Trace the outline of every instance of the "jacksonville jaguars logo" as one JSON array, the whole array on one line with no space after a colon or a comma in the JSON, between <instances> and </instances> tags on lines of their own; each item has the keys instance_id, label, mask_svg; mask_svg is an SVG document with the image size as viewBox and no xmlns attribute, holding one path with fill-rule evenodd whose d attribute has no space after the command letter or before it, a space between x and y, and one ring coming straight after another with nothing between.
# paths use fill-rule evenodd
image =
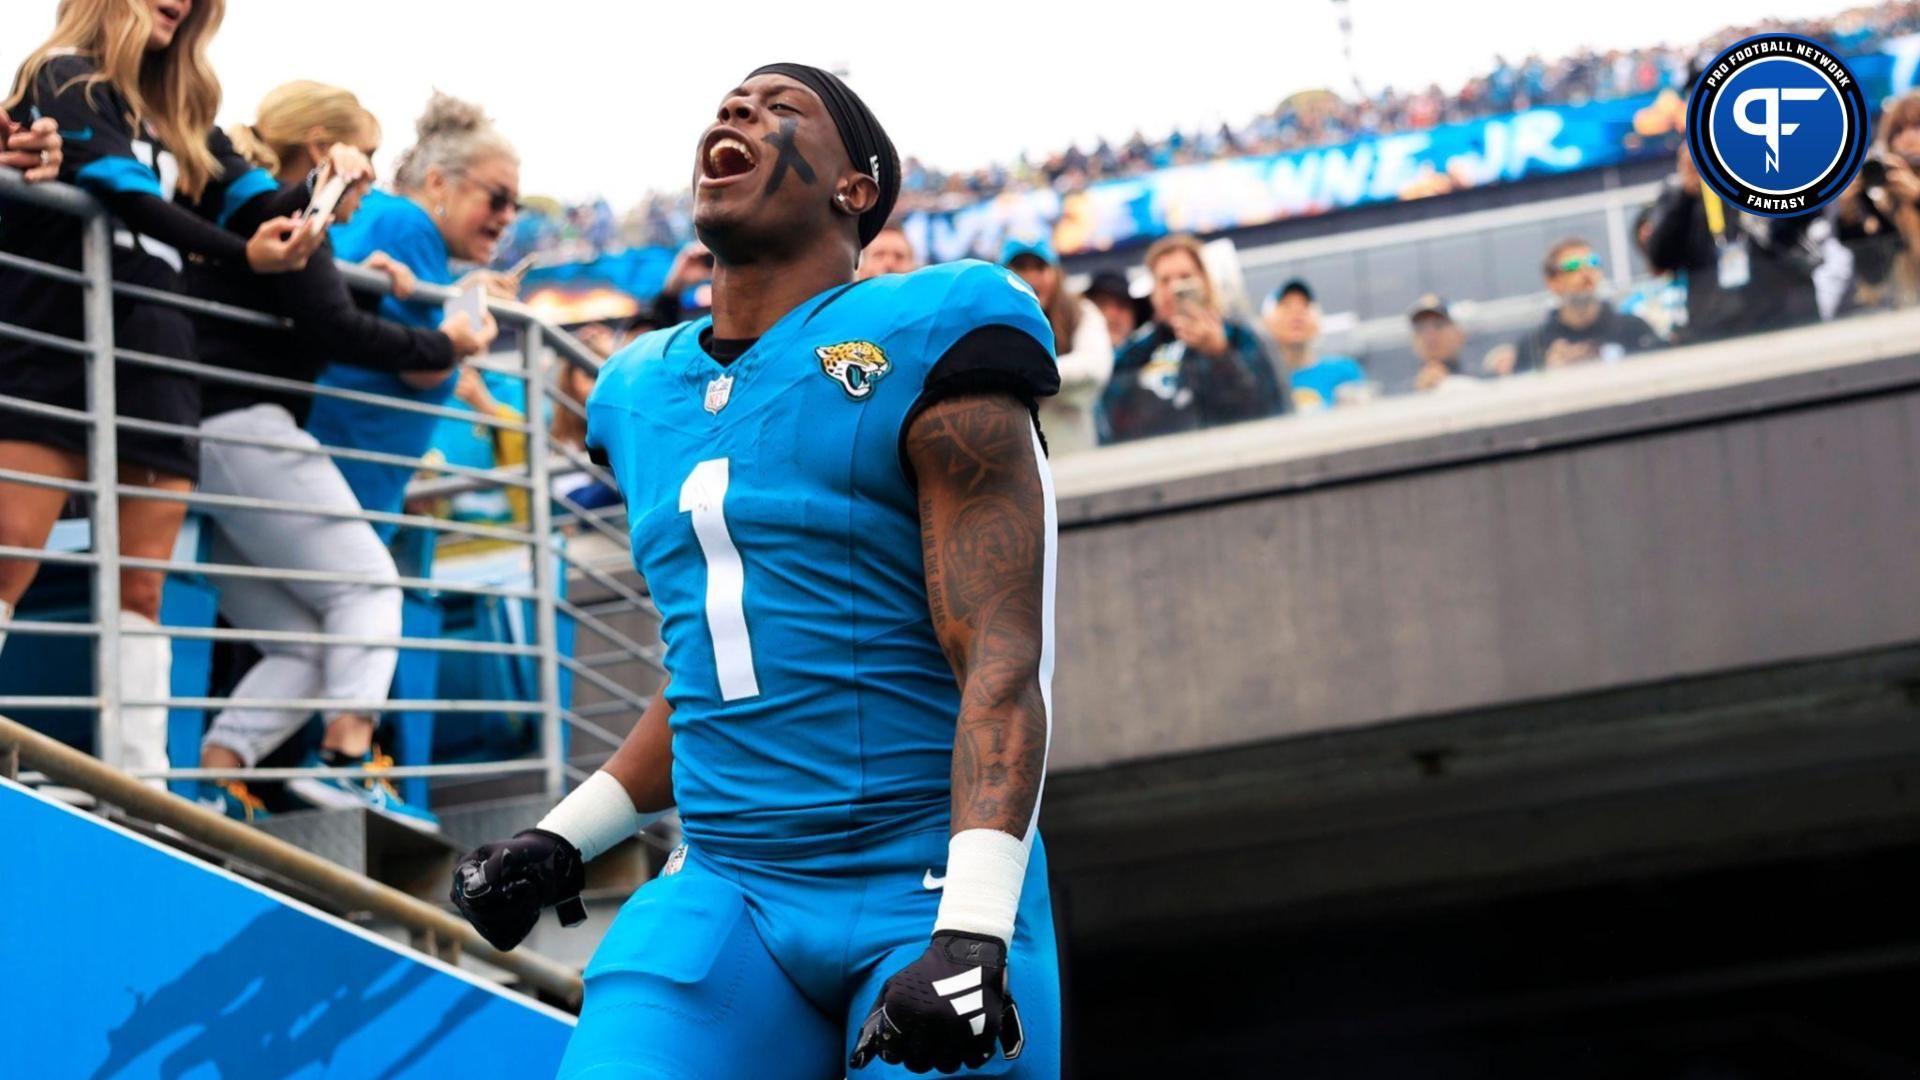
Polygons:
<instances>
[{"instance_id":1,"label":"jacksonville jaguars logo","mask_svg":"<svg viewBox=\"0 0 1920 1080\"><path fill-rule=\"evenodd\" d=\"M864 400L872 394L875 384L892 370L891 363L880 346L870 341L854 340L816 348L816 354L821 362L823 373L842 387L850 398L857 401Z\"/></svg>"}]
</instances>

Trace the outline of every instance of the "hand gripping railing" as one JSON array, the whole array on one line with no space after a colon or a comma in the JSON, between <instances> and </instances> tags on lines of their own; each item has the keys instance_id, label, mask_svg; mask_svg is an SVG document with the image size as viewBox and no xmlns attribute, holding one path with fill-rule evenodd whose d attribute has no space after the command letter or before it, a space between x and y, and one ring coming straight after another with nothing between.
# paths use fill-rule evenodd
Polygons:
<instances>
[{"instance_id":1,"label":"hand gripping railing","mask_svg":"<svg viewBox=\"0 0 1920 1080\"><path fill-rule=\"evenodd\" d=\"M56 782L86 791L147 821L170 828L193 840L226 853L254 867L310 889L343 908L390 920L409 931L416 948L455 964L464 953L515 976L570 1010L578 1010L582 995L581 975L560 963L524 949L502 952L487 944L464 920L393 888L351 872L291 844L153 788L93 758L0 715L0 776L7 776L20 766L32 767Z\"/></svg>"},{"instance_id":2,"label":"hand gripping railing","mask_svg":"<svg viewBox=\"0 0 1920 1080\"><path fill-rule=\"evenodd\" d=\"M119 708L128 705L538 714L541 721L540 756L518 760L380 769L386 777L429 776L441 781L536 772L548 797L556 799L620 738L603 720L614 712L596 703L592 719L560 705L563 676L610 695L621 713L636 715L647 699L615 684L595 668L627 660L658 668L659 650L623 635L595 613L559 599L559 572L571 573L642 609L647 601L634 589L574 557L553 537L567 525L625 546L621 507L589 512L564 496L548 497L555 476L581 471L612 481L581 454L552 444L541 406L581 413L582 404L567 397L543 369L549 354L562 363L597 372L599 360L576 339L541 321L520 303L488 301L499 324L518 327L522 338L514 364L478 362L473 365L526 382L527 414L518 420L240 371L115 347L112 314L116 294L176 307L200 316L284 328L285 319L186 296L116 284L111 279L112 227L102 207L83 191L61 184L27 184L11 169L0 168L0 195L80 218L85 228L78 272L0 251L0 264L75 284L85 291L85 334L78 342L0 323L0 335L76 354L88 365L88 408L74 411L0 395L0 419L13 410L84 423L90 432L87 479L74 481L0 469L0 480L89 496L92 550L86 554L0 546L0 557L89 567L94 573L92 623L15 620L0 627L21 635L89 635L95 639L94 694L63 697L0 696L0 709L86 708L96 711L96 750L104 762L120 761ZM392 647L532 658L537 668L535 701L495 701L170 698L156 701L120 701L119 647L124 630L118 625L119 570L129 568L200 574L207 577L374 583L345 573L120 556L119 498L171 500L202 507L339 516L432 531L441 537L498 541L529 549L531 589L404 577L379 584L530 602L534 640L528 644L355 637L317 633L162 627L150 633L180 638ZM483 469L347 447L305 447L116 415L113 372L121 362L189 374L200 379L335 399L490 427L526 438L525 467ZM469 523L411 513L327 511L285 500L160 491L117 483L113 472L120 430L187 436L408 468L440 475L411 485L409 495L436 496L471 490L504 489L528 493L525 526ZM173 768L138 775L171 779L272 778L307 775L364 776L367 769L222 770ZM605 643L590 664L559 655L558 620L563 616ZM388 292L386 276L343 262L339 268L356 290ZM568 725L593 740L594 752L568 756L563 733ZM411 298L439 304L453 298L454 290L421 283Z\"/></svg>"}]
</instances>

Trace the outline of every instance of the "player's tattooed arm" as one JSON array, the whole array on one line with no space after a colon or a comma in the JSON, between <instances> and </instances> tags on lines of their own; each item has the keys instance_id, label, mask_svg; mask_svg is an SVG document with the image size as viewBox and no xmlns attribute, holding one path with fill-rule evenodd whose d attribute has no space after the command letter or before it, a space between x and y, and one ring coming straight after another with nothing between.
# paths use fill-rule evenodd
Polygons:
<instances>
[{"instance_id":1,"label":"player's tattooed arm","mask_svg":"<svg viewBox=\"0 0 1920 1080\"><path fill-rule=\"evenodd\" d=\"M1009 395L958 396L934 404L917 417L907 436L908 458L917 479L929 605L935 629L962 690L952 767L952 831L991 827L1024 838L1033 813L1045 762L1048 724L1040 681L1045 544L1045 502L1029 408Z\"/></svg>"}]
</instances>

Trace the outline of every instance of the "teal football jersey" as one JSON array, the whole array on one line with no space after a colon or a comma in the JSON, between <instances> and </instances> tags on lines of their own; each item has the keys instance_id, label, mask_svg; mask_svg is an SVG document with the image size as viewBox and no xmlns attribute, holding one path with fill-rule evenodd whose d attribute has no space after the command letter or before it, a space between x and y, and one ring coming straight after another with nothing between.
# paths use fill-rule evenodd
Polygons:
<instances>
[{"instance_id":1,"label":"teal football jersey","mask_svg":"<svg viewBox=\"0 0 1920 1080\"><path fill-rule=\"evenodd\" d=\"M902 435L918 408L949 390L992 386L1032 400L1058 389L1050 327L1028 285L1002 268L970 260L838 287L800 304L728 365L706 352L710 318L649 334L608 360L588 403L589 443L605 454L627 502L632 553L660 614L673 711L675 793L687 836L714 851L753 856L857 846L939 822L947 816L958 687L930 623L915 486L902 456Z\"/></svg>"}]
</instances>

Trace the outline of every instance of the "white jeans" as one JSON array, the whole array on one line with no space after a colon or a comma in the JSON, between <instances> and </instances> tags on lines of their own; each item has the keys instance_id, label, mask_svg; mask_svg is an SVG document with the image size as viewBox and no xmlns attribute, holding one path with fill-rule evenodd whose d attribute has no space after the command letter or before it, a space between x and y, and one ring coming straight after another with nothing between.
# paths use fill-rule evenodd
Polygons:
<instances>
[{"instance_id":1,"label":"white jeans","mask_svg":"<svg viewBox=\"0 0 1920 1080\"><path fill-rule=\"evenodd\" d=\"M219 527L214 539L214 561L252 566L346 573L388 581L398 578L393 558L367 521L265 511L214 508L208 512ZM401 636L402 592L395 584L323 583L278 579L220 577L220 610L235 627L387 638ZM294 644L268 641L256 643L263 655L234 688L234 698L327 698L367 701L386 698L397 662L397 650L388 647ZM359 509L356 498L330 457L205 440L202 445L201 491L305 503L317 508ZM306 722L306 711L228 708L217 714L204 741L230 749L251 767ZM202 423L203 432L245 435L318 447L282 406L263 404L213 417Z\"/></svg>"}]
</instances>

